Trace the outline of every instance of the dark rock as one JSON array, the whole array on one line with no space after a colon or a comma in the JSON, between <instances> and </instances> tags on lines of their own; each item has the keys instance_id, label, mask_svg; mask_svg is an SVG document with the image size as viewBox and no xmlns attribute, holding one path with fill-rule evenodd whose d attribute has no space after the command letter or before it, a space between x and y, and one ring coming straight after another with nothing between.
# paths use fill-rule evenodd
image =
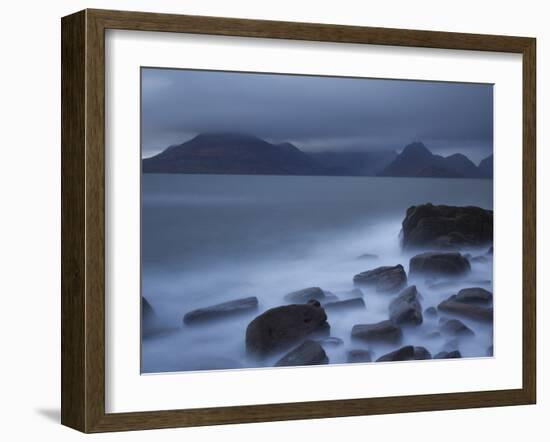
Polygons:
<instances>
[{"instance_id":1,"label":"dark rock","mask_svg":"<svg viewBox=\"0 0 550 442\"><path fill-rule=\"evenodd\" d=\"M325 321L325 323L316 328L309 336L311 338L319 339L323 339L329 337L331 332L331 327L329 323Z\"/></svg>"},{"instance_id":2,"label":"dark rock","mask_svg":"<svg viewBox=\"0 0 550 442\"><path fill-rule=\"evenodd\" d=\"M473 336L475 333L461 321L457 319L451 319L444 322L440 327L442 332L450 335L457 336Z\"/></svg>"},{"instance_id":3,"label":"dark rock","mask_svg":"<svg viewBox=\"0 0 550 442\"><path fill-rule=\"evenodd\" d=\"M489 291L479 287L474 287L470 288L466 288L459 291L454 299L457 302L472 304L489 305L492 303L493 297L492 293Z\"/></svg>"},{"instance_id":4,"label":"dark rock","mask_svg":"<svg viewBox=\"0 0 550 442\"><path fill-rule=\"evenodd\" d=\"M487 348L486 355L492 357L494 353L494 349L493 345L492 345Z\"/></svg>"},{"instance_id":5,"label":"dark rock","mask_svg":"<svg viewBox=\"0 0 550 442\"><path fill-rule=\"evenodd\" d=\"M414 285L407 288L400 293L399 296L392 301L389 306L389 311L390 319L396 324L408 324L419 325L423 322L422 309L418 297L418 291Z\"/></svg>"},{"instance_id":6,"label":"dark rock","mask_svg":"<svg viewBox=\"0 0 550 442\"><path fill-rule=\"evenodd\" d=\"M318 302L307 304L295 304L278 307L268 310L257 317L248 325L246 332L246 348L249 353L259 355L265 355L275 351L284 349L289 347L322 328L326 330L328 325L326 321L327 317L324 309L319 306Z\"/></svg>"},{"instance_id":7,"label":"dark rock","mask_svg":"<svg viewBox=\"0 0 550 442\"><path fill-rule=\"evenodd\" d=\"M276 363L275 366L292 366L315 365L328 364L329 359L321 345L313 340L307 340L289 352Z\"/></svg>"},{"instance_id":8,"label":"dark rock","mask_svg":"<svg viewBox=\"0 0 550 442\"><path fill-rule=\"evenodd\" d=\"M183 322L186 324L192 324L201 322L226 318L257 310L258 306L258 299L255 297L247 297L222 303L207 307L194 310L184 315Z\"/></svg>"},{"instance_id":9,"label":"dark rock","mask_svg":"<svg viewBox=\"0 0 550 442\"><path fill-rule=\"evenodd\" d=\"M364 286L373 287L379 292L394 292L399 290L404 287L407 281L407 277L403 267L401 264L394 266L384 266L360 273L354 276L353 280L355 284Z\"/></svg>"},{"instance_id":10,"label":"dark rock","mask_svg":"<svg viewBox=\"0 0 550 442\"><path fill-rule=\"evenodd\" d=\"M411 257L409 270L411 276L415 275L431 275L458 276L468 273L471 269L469 261L459 253L453 252L445 252L441 253L435 252L427 252Z\"/></svg>"},{"instance_id":11,"label":"dark rock","mask_svg":"<svg viewBox=\"0 0 550 442\"><path fill-rule=\"evenodd\" d=\"M437 316L437 309L433 306L431 306L424 310L424 313L426 316L435 317Z\"/></svg>"},{"instance_id":12,"label":"dark rock","mask_svg":"<svg viewBox=\"0 0 550 442\"><path fill-rule=\"evenodd\" d=\"M362 260L371 260L378 259L379 257L379 256L375 254L366 253L361 255L360 255L355 259Z\"/></svg>"},{"instance_id":13,"label":"dark rock","mask_svg":"<svg viewBox=\"0 0 550 442\"><path fill-rule=\"evenodd\" d=\"M313 299L322 302L325 300L326 296L324 291L319 287L311 287L289 293L284 296L284 300L291 303L298 304L306 304L308 301Z\"/></svg>"},{"instance_id":14,"label":"dark rock","mask_svg":"<svg viewBox=\"0 0 550 442\"><path fill-rule=\"evenodd\" d=\"M394 343L400 341L402 337L402 331L400 327L389 320L385 320L378 323L370 324L359 324L353 326L351 334L352 338L359 339L368 342L389 342Z\"/></svg>"},{"instance_id":15,"label":"dark rock","mask_svg":"<svg viewBox=\"0 0 550 442\"><path fill-rule=\"evenodd\" d=\"M350 363L361 363L372 362L372 352L368 350L356 349L348 351L347 356L347 362Z\"/></svg>"},{"instance_id":16,"label":"dark rock","mask_svg":"<svg viewBox=\"0 0 550 442\"><path fill-rule=\"evenodd\" d=\"M331 302L324 304L324 307L328 312L345 311L357 309L365 309L365 303L363 298L352 298L346 300Z\"/></svg>"},{"instance_id":17,"label":"dark rock","mask_svg":"<svg viewBox=\"0 0 550 442\"><path fill-rule=\"evenodd\" d=\"M472 263L486 263L490 260L485 256L476 256L471 258L468 260Z\"/></svg>"},{"instance_id":18,"label":"dark rock","mask_svg":"<svg viewBox=\"0 0 550 442\"><path fill-rule=\"evenodd\" d=\"M454 295L449 298L438 305L438 310L441 311L454 314L481 321L492 322L493 318L493 307L486 307L474 304L459 302L456 301L456 295Z\"/></svg>"},{"instance_id":19,"label":"dark rock","mask_svg":"<svg viewBox=\"0 0 550 442\"><path fill-rule=\"evenodd\" d=\"M405 346L399 349L386 354L377 359L376 362L402 361L412 360L415 359L415 347L408 345L410 346Z\"/></svg>"},{"instance_id":20,"label":"dark rock","mask_svg":"<svg viewBox=\"0 0 550 442\"><path fill-rule=\"evenodd\" d=\"M404 248L424 247L447 248L466 246L478 246L493 242L493 211L471 206L463 207L441 205L437 207L429 203L423 205L413 206L407 209L406 216L402 224L403 244Z\"/></svg>"},{"instance_id":21,"label":"dark rock","mask_svg":"<svg viewBox=\"0 0 550 442\"><path fill-rule=\"evenodd\" d=\"M456 350L450 352L444 351L438 353L432 358L435 359L447 359L458 358L462 358L460 351Z\"/></svg>"},{"instance_id":22,"label":"dark rock","mask_svg":"<svg viewBox=\"0 0 550 442\"><path fill-rule=\"evenodd\" d=\"M146 298L142 296L141 299L141 315L142 313L141 322L141 330L142 338L145 339L153 338L176 332L180 329L172 326L168 326L162 322Z\"/></svg>"},{"instance_id":23,"label":"dark rock","mask_svg":"<svg viewBox=\"0 0 550 442\"><path fill-rule=\"evenodd\" d=\"M458 350L459 348L459 340L458 338L453 338L443 344L442 349L444 351L451 351Z\"/></svg>"},{"instance_id":24,"label":"dark rock","mask_svg":"<svg viewBox=\"0 0 550 442\"><path fill-rule=\"evenodd\" d=\"M489 255L493 255L493 246L492 246L487 250L486 254Z\"/></svg>"},{"instance_id":25,"label":"dark rock","mask_svg":"<svg viewBox=\"0 0 550 442\"><path fill-rule=\"evenodd\" d=\"M415 347L414 348L414 360L425 360L432 359L432 355L431 354L425 347L417 346Z\"/></svg>"},{"instance_id":26,"label":"dark rock","mask_svg":"<svg viewBox=\"0 0 550 442\"><path fill-rule=\"evenodd\" d=\"M343 344L344 342L341 338L335 337L327 337L316 341L322 345L335 346L339 346Z\"/></svg>"},{"instance_id":27,"label":"dark rock","mask_svg":"<svg viewBox=\"0 0 550 442\"><path fill-rule=\"evenodd\" d=\"M156 317L154 310L146 298L142 296L141 299L141 306L142 318L144 322L152 319Z\"/></svg>"},{"instance_id":28,"label":"dark rock","mask_svg":"<svg viewBox=\"0 0 550 442\"><path fill-rule=\"evenodd\" d=\"M322 301L322 305L326 305L328 303L332 302L336 302L340 300L338 296L333 293L329 291L324 290L325 297L324 298Z\"/></svg>"}]
</instances>

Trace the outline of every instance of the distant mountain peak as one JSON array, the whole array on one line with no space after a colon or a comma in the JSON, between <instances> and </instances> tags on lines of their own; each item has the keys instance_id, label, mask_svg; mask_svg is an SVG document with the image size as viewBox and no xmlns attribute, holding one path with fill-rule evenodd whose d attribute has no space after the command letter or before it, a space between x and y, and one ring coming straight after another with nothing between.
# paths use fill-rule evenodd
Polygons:
<instances>
[{"instance_id":1,"label":"distant mountain peak","mask_svg":"<svg viewBox=\"0 0 550 442\"><path fill-rule=\"evenodd\" d=\"M431 151L421 142L417 141L415 141L405 146L405 147L401 153L401 155L418 155L429 156L433 155Z\"/></svg>"}]
</instances>

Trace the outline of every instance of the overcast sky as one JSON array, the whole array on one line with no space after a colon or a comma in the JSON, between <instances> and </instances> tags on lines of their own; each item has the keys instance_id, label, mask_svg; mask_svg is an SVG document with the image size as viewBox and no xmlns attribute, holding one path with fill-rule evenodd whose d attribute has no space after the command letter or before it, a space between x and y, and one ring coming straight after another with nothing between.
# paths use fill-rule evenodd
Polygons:
<instances>
[{"instance_id":1,"label":"overcast sky","mask_svg":"<svg viewBox=\"0 0 550 442\"><path fill-rule=\"evenodd\" d=\"M493 152L493 86L486 84L476 84L285 75L142 68L142 157L149 157L174 144L179 144L202 132L241 132L258 136L273 142L291 142L304 151L344 150L353 151L389 149L399 151L411 141L423 141L432 152L447 155L458 152L466 154L476 163Z\"/></svg>"}]
</instances>

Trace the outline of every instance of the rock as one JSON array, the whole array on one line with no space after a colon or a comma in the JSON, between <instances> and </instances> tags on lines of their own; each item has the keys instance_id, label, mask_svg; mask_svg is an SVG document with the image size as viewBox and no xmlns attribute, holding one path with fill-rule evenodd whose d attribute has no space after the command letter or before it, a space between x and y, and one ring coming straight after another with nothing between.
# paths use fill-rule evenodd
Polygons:
<instances>
[{"instance_id":1,"label":"rock","mask_svg":"<svg viewBox=\"0 0 550 442\"><path fill-rule=\"evenodd\" d=\"M324 304L324 308L325 308L327 312L331 312L346 311L357 309L365 309L365 303L363 298L352 298L346 300L331 302Z\"/></svg>"},{"instance_id":2,"label":"rock","mask_svg":"<svg viewBox=\"0 0 550 442\"><path fill-rule=\"evenodd\" d=\"M311 340L307 340L288 353L277 362L274 366L294 366L313 365L328 364L329 359L324 350L320 344Z\"/></svg>"},{"instance_id":3,"label":"rock","mask_svg":"<svg viewBox=\"0 0 550 442\"><path fill-rule=\"evenodd\" d=\"M444 322L440 327L441 331L449 335L458 336L473 336L475 333L461 321L457 319L451 319Z\"/></svg>"},{"instance_id":4,"label":"rock","mask_svg":"<svg viewBox=\"0 0 550 442\"><path fill-rule=\"evenodd\" d=\"M418 291L414 285L407 288L400 293L399 296L392 301L389 306L389 310L390 320L397 324L406 324L419 325L423 322L422 309L418 297Z\"/></svg>"},{"instance_id":5,"label":"rock","mask_svg":"<svg viewBox=\"0 0 550 442\"><path fill-rule=\"evenodd\" d=\"M324 291L323 291L325 295L324 299L322 300L322 304L323 306L330 302L336 302L340 300L338 296L331 292L326 290Z\"/></svg>"},{"instance_id":6,"label":"rock","mask_svg":"<svg viewBox=\"0 0 550 442\"><path fill-rule=\"evenodd\" d=\"M248 326L246 332L246 348L249 353L261 356L276 351L285 349L293 345L317 331L330 329L326 321L327 317L325 311L317 302L305 304L292 304L270 309L255 318Z\"/></svg>"},{"instance_id":7,"label":"rock","mask_svg":"<svg viewBox=\"0 0 550 442\"><path fill-rule=\"evenodd\" d=\"M437 309L433 306L431 306L424 310L424 314L427 316L432 317L436 317L437 315Z\"/></svg>"},{"instance_id":8,"label":"rock","mask_svg":"<svg viewBox=\"0 0 550 442\"><path fill-rule=\"evenodd\" d=\"M432 358L435 359L447 359L458 358L462 358L462 357L461 353L457 350L455 350L450 352L444 351L438 353Z\"/></svg>"},{"instance_id":9,"label":"rock","mask_svg":"<svg viewBox=\"0 0 550 442\"><path fill-rule=\"evenodd\" d=\"M472 263L486 263L490 260L485 256L476 256L471 258L468 260Z\"/></svg>"},{"instance_id":10,"label":"rock","mask_svg":"<svg viewBox=\"0 0 550 442\"><path fill-rule=\"evenodd\" d=\"M472 304L490 305L493 300L493 296L491 292L482 288L478 287L474 287L470 288L466 288L459 291L454 299L457 302Z\"/></svg>"},{"instance_id":11,"label":"rock","mask_svg":"<svg viewBox=\"0 0 550 442\"><path fill-rule=\"evenodd\" d=\"M384 266L360 273L354 276L353 280L355 284L371 287L375 288L377 292L394 292L399 290L404 287L407 281L407 277L403 267L401 264L394 266Z\"/></svg>"},{"instance_id":12,"label":"rock","mask_svg":"<svg viewBox=\"0 0 550 442\"><path fill-rule=\"evenodd\" d=\"M455 301L457 295L454 295L449 298L438 305L438 310L443 312L452 313L472 319L488 322L492 322L493 318L493 307L486 307L474 304Z\"/></svg>"},{"instance_id":13,"label":"rock","mask_svg":"<svg viewBox=\"0 0 550 442\"><path fill-rule=\"evenodd\" d=\"M471 269L469 261L459 253L453 252L445 252L441 253L435 252L425 252L411 258L409 270L411 276L424 275L441 275L454 277L463 275L469 272Z\"/></svg>"},{"instance_id":14,"label":"rock","mask_svg":"<svg viewBox=\"0 0 550 442\"><path fill-rule=\"evenodd\" d=\"M389 320L385 320L378 323L370 324L359 324L353 326L351 334L352 338L359 339L368 342L387 342L394 343L400 341L402 337L402 331L400 327Z\"/></svg>"},{"instance_id":15,"label":"rock","mask_svg":"<svg viewBox=\"0 0 550 442\"><path fill-rule=\"evenodd\" d=\"M258 299L255 297L247 297L226 302L194 310L184 315L183 322L188 325L206 321L215 320L231 317L257 310L258 306Z\"/></svg>"},{"instance_id":16,"label":"rock","mask_svg":"<svg viewBox=\"0 0 550 442\"><path fill-rule=\"evenodd\" d=\"M347 362L350 363L361 363L372 362L372 352L368 350L356 349L354 349L347 352Z\"/></svg>"},{"instance_id":17,"label":"rock","mask_svg":"<svg viewBox=\"0 0 550 442\"><path fill-rule=\"evenodd\" d=\"M363 293L360 288L355 288L353 289L343 293L345 296L354 298L359 297L363 297Z\"/></svg>"},{"instance_id":18,"label":"rock","mask_svg":"<svg viewBox=\"0 0 550 442\"><path fill-rule=\"evenodd\" d=\"M410 346L404 346L399 349L386 354L377 359L376 362L402 361L413 360L415 357L415 347L408 345Z\"/></svg>"},{"instance_id":19,"label":"rock","mask_svg":"<svg viewBox=\"0 0 550 442\"><path fill-rule=\"evenodd\" d=\"M489 255L493 255L493 246L492 246L487 250L486 254Z\"/></svg>"},{"instance_id":20,"label":"rock","mask_svg":"<svg viewBox=\"0 0 550 442\"><path fill-rule=\"evenodd\" d=\"M322 302L325 300L326 296L324 291L319 287L311 287L289 293L284 296L284 300L290 303L299 304L306 304L308 301L313 299Z\"/></svg>"},{"instance_id":21,"label":"rock","mask_svg":"<svg viewBox=\"0 0 550 442\"><path fill-rule=\"evenodd\" d=\"M493 242L493 211L471 206L462 207L441 205L435 206L429 203L421 205L409 207L406 212L406 216L402 223L402 243L404 248L426 247L445 248L450 248L466 246L480 246Z\"/></svg>"},{"instance_id":22,"label":"rock","mask_svg":"<svg viewBox=\"0 0 550 442\"><path fill-rule=\"evenodd\" d=\"M454 338L444 343L444 344L442 347L442 351L446 351L450 352L451 351L458 350L459 348L459 340L458 338Z\"/></svg>"},{"instance_id":23,"label":"rock","mask_svg":"<svg viewBox=\"0 0 550 442\"><path fill-rule=\"evenodd\" d=\"M425 360L432 359L432 355L431 354L425 347L417 346L415 347L414 348L414 360Z\"/></svg>"},{"instance_id":24,"label":"rock","mask_svg":"<svg viewBox=\"0 0 550 442\"><path fill-rule=\"evenodd\" d=\"M438 331L432 331L425 334L425 338L428 339L436 339L441 337L441 333Z\"/></svg>"},{"instance_id":25,"label":"rock","mask_svg":"<svg viewBox=\"0 0 550 442\"><path fill-rule=\"evenodd\" d=\"M492 345L488 347L486 353L487 356L492 357L494 353L494 349L493 345Z\"/></svg>"},{"instance_id":26,"label":"rock","mask_svg":"<svg viewBox=\"0 0 550 442\"><path fill-rule=\"evenodd\" d=\"M335 337L327 337L316 341L322 345L335 346L339 346L343 344L344 342L341 338Z\"/></svg>"},{"instance_id":27,"label":"rock","mask_svg":"<svg viewBox=\"0 0 550 442\"><path fill-rule=\"evenodd\" d=\"M141 331L143 339L147 339L157 337L176 332L181 329L170 325L168 326L162 322L151 305L146 298L142 296L141 299L141 312L142 316Z\"/></svg>"},{"instance_id":28,"label":"rock","mask_svg":"<svg viewBox=\"0 0 550 442\"><path fill-rule=\"evenodd\" d=\"M375 254L374 254L367 253L359 255L356 259L359 260L371 260L378 259L379 257L379 256Z\"/></svg>"},{"instance_id":29,"label":"rock","mask_svg":"<svg viewBox=\"0 0 550 442\"><path fill-rule=\"evenodd\" d=\"M150 320L156 318L156 315L152 307L146 298L142 296L141 299L141 304L142 320L145 322Z\"/></svg>"}]
</instances>

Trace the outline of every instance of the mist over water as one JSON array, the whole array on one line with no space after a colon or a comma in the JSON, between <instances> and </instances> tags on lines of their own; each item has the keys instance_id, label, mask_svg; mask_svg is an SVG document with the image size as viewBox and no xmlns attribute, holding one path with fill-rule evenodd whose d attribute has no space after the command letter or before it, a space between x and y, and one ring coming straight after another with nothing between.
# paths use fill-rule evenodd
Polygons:
<instances>
[{"instance_id":1,"label":"mist over water","mask_svg":"<svg viewBox=\"0 0 550 442\"><path fill-rule=\"evenodd\" d=\"M247 357L245 349L245 330L251 319L269 308L285 304L284 294L317 285L342 299L350 298L355 274L380 266L402 264L408 274L409 258L418 252L401 250L398 234L408 206L430 202L434 204L473 205L492 210L493 180L398 178L198 175L143 174L142 179L142 291L167 331L142 341L142 372L148 373L208 369L218 369L272 366L282 353L260 361ZM425 315L422 326L404 329L404 339L400 345L373 345L352 341L350 335L353 325L377 322L388 318L388 305L395 295L379 294L362 288L366 309L343 312L327 312L332 335L344 340L341 346L323 345L331 363L346 363L346 352L351 349L371 349L375 359L387 352L408 344L426 347L433 355L444 348L450 337L426 338L427 333L438 329L440 314L433 319ZM422 296L422 309L434 306L462 288L479 286L492 291L492 258L485 263L472 263L472 272L452 285L430 290L434 281L409 278L408 285L416 284ZM191 310L247 296L256 296L260 302L258 311L234 318L192 326L182 325L183 315ZM460 319L476 333L474 337L461 339L457 346L464 357L483 357L492 343L492 325ZM375 259L357 259L365 253L378 255ZM468 251L474 256L486 253L484 249Z\"/></svg>"}]
</instances>

